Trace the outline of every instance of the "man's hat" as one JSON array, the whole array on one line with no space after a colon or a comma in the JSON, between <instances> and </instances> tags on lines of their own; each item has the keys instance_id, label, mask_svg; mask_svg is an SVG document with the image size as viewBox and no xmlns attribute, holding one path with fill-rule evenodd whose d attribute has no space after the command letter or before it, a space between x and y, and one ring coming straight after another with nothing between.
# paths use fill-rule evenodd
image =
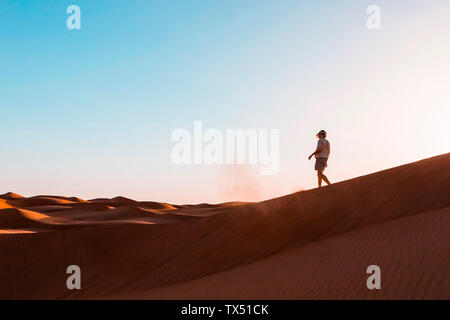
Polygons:
<instances>
[{"instance_id":1,"label":"man's hat","mask_svg":"<svg viewBox=\"0 0 450 320\"><path fill-rule=\"evenodd\" d=\"M322 134L326 135L326 131L324 130L320 130L319 133L316 134L316 137L318 137Z\"/></svg>"}]
</instances>

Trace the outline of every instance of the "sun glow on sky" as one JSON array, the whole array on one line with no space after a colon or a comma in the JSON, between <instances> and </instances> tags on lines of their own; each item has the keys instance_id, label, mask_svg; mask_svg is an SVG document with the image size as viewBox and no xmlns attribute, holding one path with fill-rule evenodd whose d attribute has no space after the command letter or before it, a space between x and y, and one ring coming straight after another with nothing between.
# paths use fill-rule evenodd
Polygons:
<instances>
[{"instance_id":1,"label":"sun glow on sky","mask_svg":"<svg viewBox=\"0 0 450 320\"><path fill-rule=\"evenodd\" d=\"M257 201L315 187L316 181L313 162L306 159L316 146L315 132L326 129L331 143L331 155L327 172L330 181L335 182L444 153L450 151L450 80L450 0L376 1L382 11L382 28L374 32L366 28L366 1L197 1L193 4L181 1L78 1L84 18L81 31L70 31L65 28L66 8L71 2L38 4L34 1L6 1L0 3L0 105L2 117L0 166L2 170L0 193L11 191L28 196L40 194L74 195L84 198L123 196L140 199L181 203L218 202L237 200ZM256 167L208 165L177 166L170 162L171 134L177 128L191 129L194 120L201 120L208 128L280 128L280 170L276 176L260 176Z\"/></svg>"}]
</instances>

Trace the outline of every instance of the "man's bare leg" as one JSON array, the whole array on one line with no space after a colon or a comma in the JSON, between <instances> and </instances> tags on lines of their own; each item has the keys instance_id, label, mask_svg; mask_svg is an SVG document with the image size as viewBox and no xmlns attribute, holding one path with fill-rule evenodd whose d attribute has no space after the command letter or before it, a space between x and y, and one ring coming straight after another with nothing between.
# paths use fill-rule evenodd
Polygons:
<instances>
[{"instance_id":1,"label":"man's bare leg","mask_svg":"<svg viewBox=\"0 0 450 320\"><path fill-rule=\"evenodd\" d=\"M322 173L324 172L320 172L320 178L322 179L329 185L331 184L327 177Z\"/></svg>"},{"instance_id":2,"label":"man's bare leg","mask_svg":"<svg viewBox=\"0 0 450 320\"><path fill-rule=\"evenodd\" d=\"M320 188L322 184L322 172L318 170L317 172L318 180L318 187Z\"/></svg>"}]
</instances>

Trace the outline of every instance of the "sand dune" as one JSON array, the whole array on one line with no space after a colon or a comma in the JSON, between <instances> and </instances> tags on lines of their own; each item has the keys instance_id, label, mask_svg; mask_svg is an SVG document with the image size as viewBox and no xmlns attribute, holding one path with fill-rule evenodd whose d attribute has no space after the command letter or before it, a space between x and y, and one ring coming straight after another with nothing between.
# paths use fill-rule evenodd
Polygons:
<instances>
[{"instance_id":1,"label":"sand dune","mask_svg":"<svg viewBox=\"0 0 450 320\"><path fill-rule=\"evenodd\" d=\"M8 204L7 204L6 200L2 199L0 199L0 209L11 208L13 208Z\"/></svg>"},{"instance_id":2,"label":"sand dune","mask_svg":"<svg viewBox=\"0 0 450 320\"><path fill-rule=\"evenodd\" d=\"M43 214L28 210L15 208L10 208L1 210L0 217L0 226L8 228L47 228L52 229L56 226L69 222L65 219L57 218L53 218Z\"/></svg>"},{"instance_id":3,"label":"sand dune","mask_svg":"<svg viewBox=\"0 0 450 320\"><path fill-rule=\"evenodd\" d=\"M137 201L121 197L86 200L73 197L42 196L27 198L11 193L0 196L0 251L6 259L0 260L0 298L136 298L303 299L314 298L325 299L450 298L448 272L450 193L450 153L334 184L324 188L304 191L258 203L240 203L184 205ZM366 288L366 267L371 264L380 265L382 272L382 290L372 292ZM82 271L82 290L71 291L66 288L66 266L78 264Z\"/></svg>"},{"instance_id":4,"label":"sand dune","mask_svg":"<svg viewBox=\"0 0 450 320\"><path fill-rule=\"evenodd\" d=\"M6 193L2 195L0 195L0 198L3 199L20 199L24 197L20 195L12 192L7 192L9 193Z\"/></svg>"},{"instance_id":5,"label":"sand dune","mask_svg":"<svg viewBox=\"0 0 450 320\"><path fill-rule=\"evenodd\" d=\"M230 297L237 299L272 299L274 296L281 299L349 299L357 297L362 299L379 298L404 299L429 299L450 298L450 283L447 278L449 271L447 264L449 251L448 238L444 241L439 237L448 233L450 208L402 218L360 229L312 243L292 250L287 250L256 262L219 273L174 285L126 295L117 295L118 299L226 299ZM381 266L382 274L382 292L367 290L366 281L368 275L364 272L368 266L373 264Z\"/></svg>"}]
</instances>

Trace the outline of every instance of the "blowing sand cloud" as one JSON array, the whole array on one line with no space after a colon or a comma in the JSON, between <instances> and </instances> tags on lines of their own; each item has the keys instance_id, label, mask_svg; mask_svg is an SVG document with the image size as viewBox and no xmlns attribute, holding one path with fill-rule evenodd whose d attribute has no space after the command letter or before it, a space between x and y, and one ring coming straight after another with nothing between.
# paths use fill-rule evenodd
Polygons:
<instances>
[{"instance_id":1,"label":"blowing sand cloud","mask_svg":"<svg viewBox=\"0 0 450 320\"><path fill-rule=\"evenodd\" d=\"M218 177L218 181L219 191L223 197L229 201L233 200L248 201L258 201L262 199L261 191L261 187L258 174L253 167L246 165L240 165L237 164L233 165L226 165L221 168Z\"/></svg>"}]
</instances>

